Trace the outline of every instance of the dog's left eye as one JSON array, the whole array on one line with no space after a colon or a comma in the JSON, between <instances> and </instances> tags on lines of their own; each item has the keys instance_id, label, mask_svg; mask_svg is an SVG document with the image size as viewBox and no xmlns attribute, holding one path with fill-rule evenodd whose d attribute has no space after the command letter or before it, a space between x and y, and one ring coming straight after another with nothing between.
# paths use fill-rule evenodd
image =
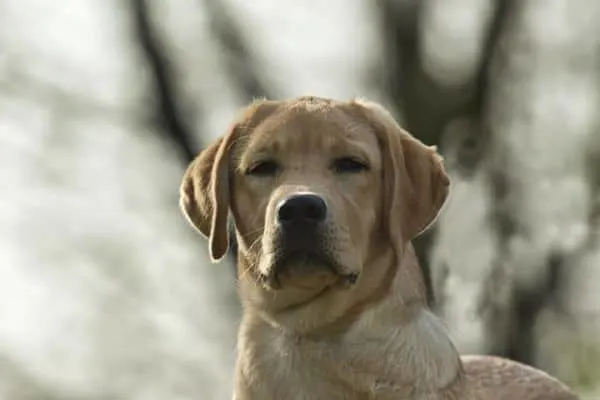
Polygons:
<instances>
[{"instance_id":1,"label":"dog's left eye","mask_svg":"<svg viewBox=\"0 0 600 400\"><path fill-rule=\"evenodd\" d=\"M357 173L365 171L370 168L364 163L353 158L349 157L343 157L335 160L332 165L332 169L337 173L343 174L348 173Z\"/></svg>"},{"instance_id":2,"label":"dog's left eye","mask_svg":"<svg viewBox=\"0 0 600 400\"><path fill-rule=\"evenodd\" d=\"M279 169L279 165L276 161L272 160L264 160L254 164L245 171L246 175L261 176L271 176L276 174Z\"/></svg>"}]
</instances>

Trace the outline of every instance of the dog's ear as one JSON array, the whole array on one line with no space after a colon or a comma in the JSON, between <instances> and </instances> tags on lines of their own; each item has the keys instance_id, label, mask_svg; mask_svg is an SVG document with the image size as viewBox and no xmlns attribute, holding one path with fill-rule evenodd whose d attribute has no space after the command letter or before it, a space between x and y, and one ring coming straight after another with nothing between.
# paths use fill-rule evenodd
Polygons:
<instances>
[{"instance_id":1,"label":"dog's ear","mask_svg":"<svg viewBox=\"0 0 600 400\"><path fill-rule=\"evenodd\" d=\"M408 241L414 238L431 226L437 217L448 196L450 180L443 167L442 158L435 147L427 146L402 129L387 110L377 103L356 99L353 103L363 108L364 114L377 135L381 150L382 157L384 201L383 208L384 217L393 237L401 237Z\"/></svg>"},{"instance_id":2,"label":"dog's ear","mask_svg":"<svg viewBox=\"0 0 600 400\"><path fill-rule=\"evenodd\" d=\"M209 239L209 254L213 262L219 261L225 255L229 245L228 241L227 222L229 207L229 170L228 166L230 138L233 134L235 127L228 135L218 140L200 153L188 167L184 175L180 188L180 207L188 222L194 227L205 237Z\"/></svg>"},{"instance_id":3,"label":"dog's ear","mask_svg":"<svg viewBox=\"0 0 600 400\"><path fill-rule=\"evenodd\" d=\"M222 259L225 255L229 246L228 227L228 219L230 208L230 187L231 153L233 145L241 135L246 135L274 110L276 102L261 100L257 100L246 109L241 119L234 123L227 134L216 141L198 155L187 168L180 186L180 209L190 224L194 227L205 237L209 239L209 253L212 261L216 262Z\"/></svg>"}]
</instances>

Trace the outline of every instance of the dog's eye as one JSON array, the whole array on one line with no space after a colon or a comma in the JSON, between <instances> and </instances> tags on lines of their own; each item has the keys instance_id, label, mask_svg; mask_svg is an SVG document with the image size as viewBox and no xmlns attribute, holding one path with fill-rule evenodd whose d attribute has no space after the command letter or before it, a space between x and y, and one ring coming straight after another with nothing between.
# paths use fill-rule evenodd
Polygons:
<instances>
[{"instance_id":1,"label":"dog's eye","mask_svg":"<svg viewBox=\"0 0 600 400\"><path fill-rule=\"evenodd\" d=\"M353 158L349 157L343 157L337 159L333 161L332 169L337 173L343 174L346 173L357 173L365 171L370 168L364 163Z\"/></svg>"},{"instance_id":2,"label":"dog's eye","mask_svg":"<svg viewBox=\"0 0 600 400\"><path fill-rule=\"evenodd\" d=\"M279 165L276 161L272 160L265 160L253 164L245 171L246 175L261 176L268 176L275 175L279 169Z\"/></svg>"}]
</instances>

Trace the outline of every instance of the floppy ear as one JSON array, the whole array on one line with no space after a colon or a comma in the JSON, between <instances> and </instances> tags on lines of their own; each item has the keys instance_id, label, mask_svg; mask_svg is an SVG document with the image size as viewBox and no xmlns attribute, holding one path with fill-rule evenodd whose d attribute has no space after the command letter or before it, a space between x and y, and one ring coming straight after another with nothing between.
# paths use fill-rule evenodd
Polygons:
<instances>
[{"instance_id":1,"label":"floppy ear","mask_svg":"<svg viewBox=\"0 0 600 400\"><path fill-rule=\"evenodd\" d=\"M434 222L447 198L449 189L450 180L443 167L442 158L435 147L426 146L401 128L387 110L380 105L372 102L358 100L354 102L367 111L366 115L370 121L378 137L382 151L383 163L384 216L387 220L392 237L401 237L408 241L417 236L424 231Z\"/></svg>"},{"instance_id":2,"label":"floppy ear","mask_svg":"<svg viewBox=\"0 0 600 400\"><path fill-rule=\"evenodd\" d=\"M209 251L212 262L219 261L225 255L229 245L228 241L227 222L229 211L229 144L233 135L233 130L225 138L221 138L200 153L187 169L184 175L180 188L180 208L188 221L195 228L205 237L209 239Z\"/></svg>"},{"instance_id":3,"label":"floppy ear","mask_svg":"<svg viewBox=\"0 0 600 400\"><path fill-rule=\"evenodd\" d=\"M408 215L406 221L410 238L417 236L429 228L436 220L448 196L450 180L443 166L443 160L435 146L428 147L404 131L401 141L405 165L408 177L408 181L411 187L408 191L409 197Z\"/></svg>"},{"instance_id":4,"label":"floppy ear","mask_svg":"<svg viewBox=\"0 0 600 400\"><path fill-rule=\"evenodd\" d=\"M276 109L278 103L273 101L257 100L248 107L238 122L234 124L228 133L200 153L187 169L184 175L180 188L180 208L188 221L195 228L205 237L209 238L209 251L212 262L216 262L222 259L225 255L229 246L228 225L228 219L230 208L230 172L231 150L238 137L253 129L272 112Z\"/></svg>"}]
</instances>

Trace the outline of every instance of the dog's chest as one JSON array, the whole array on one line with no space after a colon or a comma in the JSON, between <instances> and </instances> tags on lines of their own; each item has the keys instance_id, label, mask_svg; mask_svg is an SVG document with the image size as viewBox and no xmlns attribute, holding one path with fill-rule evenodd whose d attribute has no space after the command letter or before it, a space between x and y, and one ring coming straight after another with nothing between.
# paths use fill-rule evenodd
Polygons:
<instances>
[{"instance_id":1,"label":"dog's chest","mask_svg":"<svg viewBox=\"0 0 600 400\"><path fill-rule=\"evenodd\" d=\"M453 384L459 374L460 362L454 348L446 337L439 334L437 324L430 321L426 313L400 329L391 324L375 329L366 329L359 325L333 340L313 340L271 329L267 329L254 336L252 341L243 341L243 353L240 359L248 377L252 377L253 385L260 389L260 395L251 398L264 400L277 399L306 400L310 399L385 400L450 400L456 398L452 392L461 393L460 386Z\"/></svg>"},{"instance_id":2,"label":"dog's chest","mask_svg":"<svg viewBox=\"0 0 600 400\"><path fill-rule=\"evenodd\" d=\"M371 347L367 343L339 342L316 342L295 337L280 337L270 343L272 354L267 360L263 359L261 364L265 374L271 374L274 389L287 399L299 400L321 398L325 399L364 400L376 399L381 400L428 400L431 398L417 395L410 381L410 377L406 376L407 381L403 382L401 378L404 374L398 360L381 350L380 345Z\"/></svg>"}]
</instances>

